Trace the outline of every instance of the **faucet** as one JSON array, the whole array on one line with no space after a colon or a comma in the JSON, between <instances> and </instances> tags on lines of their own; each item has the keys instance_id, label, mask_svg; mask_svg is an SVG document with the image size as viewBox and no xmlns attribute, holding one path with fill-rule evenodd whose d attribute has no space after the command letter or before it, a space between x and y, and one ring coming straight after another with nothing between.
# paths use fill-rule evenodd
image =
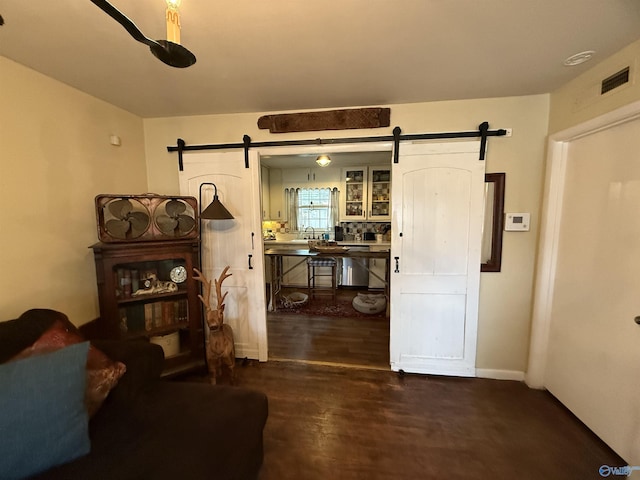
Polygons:
<instances>
[{"instance_id":1,"label":"faucet","mask_svg":"<svg viewBox=\"0 0 640 480\"><path fill-rule=\"evenodd\" d=\"M311 239L315 239L316 238L315 235L315 231L314 227L310 226L309 226L305 228L304 232L306 233L309 228L313 229L312 230L312 235Z\"/></svg>"}]
</instances>

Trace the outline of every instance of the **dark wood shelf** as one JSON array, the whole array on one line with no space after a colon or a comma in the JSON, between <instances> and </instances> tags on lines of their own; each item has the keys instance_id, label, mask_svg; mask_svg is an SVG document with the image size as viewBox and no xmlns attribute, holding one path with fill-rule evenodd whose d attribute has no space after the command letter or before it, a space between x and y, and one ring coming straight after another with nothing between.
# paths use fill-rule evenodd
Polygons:
<instances>
[{"instance_id":1,"label":"dark wood shelf","mask_svg":"<svg viewBox=\"0 0 640 480\"><path fill-rule=\"evenodd\" d=\"M155 301L162 300L170 298L183 297L188 295L188 290L179 290L175 292L156 294L143 295L134 297L122 298L117 297L117 302L119 305L123 305L135 303L152 303Z\"/></svg>"},{"instance_id":2,"label":"dark wood shelf","mask_svg":"<svg viewBox=\"0 0 640 480\"><path fill-rule=\"evenodd\" d=\"M201 302L198 297L200 285L193 277L193 268L199 268L199 239L151 241L112 243L98 243L92 246L94 257L100 306L100 317L92 331L96 338L137 340L179 332L179 354L165 358L164 377L206 366L204 351L204 331ZM123 298L117 296L123 286L118 284L123 277L118 275L119 270L152 270L160 281L169 281L170 268L183 265L187 272L187 280L180 284L178 291ZM150 318L156 326L148 329ZM150 304L154 307L150 317L149 309Z\"/></svg>"},{"instance_id":3,"label":"dark wood shelf","mask_svg":"<svg viewBox=\"0 0 640 480\"><path fill-rule=\"evenodd\" d=\"M189 322L185 321L185 322L176 323L160 327L156 327L149 330L142 330L138 331L128 332L124 335L125 338L130 339L135 339L145 337L149 337L153 336L164 335L180 330L187 329L190 327Z\"/></svg>"}]
</instances>

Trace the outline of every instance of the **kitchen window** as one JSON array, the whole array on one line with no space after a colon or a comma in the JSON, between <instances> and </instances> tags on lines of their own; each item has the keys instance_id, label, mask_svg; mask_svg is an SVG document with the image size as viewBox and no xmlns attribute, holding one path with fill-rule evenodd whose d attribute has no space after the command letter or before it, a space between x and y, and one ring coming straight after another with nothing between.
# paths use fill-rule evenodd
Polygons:
<instances>
[{"instance_id":1,"label":"kitchen window","mask_svg":"<svg viewBox=\"0 0 640 480\"><path fill-rule=\"evenodd\" d=\"M337 188L297 188L295 189L286 189L285 194L286 204L285 211L288 212L288 222L292 230L303 230L309 226L317 230L331 230L339 219L338 207L339 203L339 192Z\"/></svg>"}]
</instances>

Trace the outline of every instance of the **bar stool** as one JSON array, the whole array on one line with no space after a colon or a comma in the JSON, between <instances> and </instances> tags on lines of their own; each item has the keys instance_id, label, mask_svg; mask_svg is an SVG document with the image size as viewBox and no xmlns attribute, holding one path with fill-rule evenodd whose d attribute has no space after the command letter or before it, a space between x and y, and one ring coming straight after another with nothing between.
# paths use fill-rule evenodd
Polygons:
<instances>
[{"instance_id":1,"label":"bar stool","mask_svg":"<svg viewBox=\"0 0 640 480\"><path fill-rule=\"evenodd\" d=\"M337 293L337 276L336 278L337 263L336 259L332 257L325 257L321 258L313 257L307 258L308 280L308 294L310 302L316 294L325 295L331 295L333 301L335 302ZM316 277L328 277L331 276L331 286L316 286ZM331 268L331 273L323 273L322 270L316 271L317 268Z\"/></svg>"}]
</instances>

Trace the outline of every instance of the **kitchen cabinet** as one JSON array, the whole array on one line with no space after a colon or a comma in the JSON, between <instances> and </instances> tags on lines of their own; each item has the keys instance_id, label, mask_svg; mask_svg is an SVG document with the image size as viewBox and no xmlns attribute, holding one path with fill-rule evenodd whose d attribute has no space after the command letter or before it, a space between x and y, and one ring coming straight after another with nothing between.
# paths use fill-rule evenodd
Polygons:
<instances>
[{"instance_id":1,"label":"kitchen cabinet","mask_svg":"<svg viewBox=\"0 0 640 480\"><path fill-rule=\"evenodd\" d=\"M262 220L270 220L270 173L268 168L264 166L261 166L261 186L262 216Z\"/></svg>"},{"instance_id":2,"label":"kitchen cabinet","mask_svg":"<svg viewBox=\"0 0 640 480\"><path fill-rule=\"evenodd\" d=\"M380 221L389 221L391 218L390 212L391 198L391 169L388 167L369 167L368 186L368 205L367 216L368 220Z\"/></svg>"},{"instance_id":3,"label":"kitchen cabinet","mask_svg":"<svg viewBox=\"0 0 640 480\"><path fill-rule=\"evenodd\" d=\"M282 282L284 286L294 287L302 287L307 288L307 270L306 259L302 259L299 257L288 257L286 256L282 258L283 262L283 271L287 272L284 276Z\"/></svg>"},{"instance_id":4,"label":"kitchen cabinet","mask_svg":"<svg viewBox=\"0 0 640 480\"><path fill-rule=\"evenodd\" d=\"M367 174L368 172L367 167L349 167L341 169L341 206L340 211L341 221L351 221L366 220L367 208Z\"/></svg>"},{"instance_id":5,"label":"kitchen cabinet","mask_svg":"<svg viewBox=\"0 0 640 480\"><path fill-rule=\"evenodd\" d=\"M271 168L269 171L269 188L270 192L269 196L270 206L270 220L281 220L283 217L283 193L282 170L280 169Z\"/></svg>"},{"instance_id":6,"label":"kitchen cabinet","mask_svg":"<svg viewBox=\"0 0 640 480\"><path fill-rule=\"evenodd\" d=\"M342 169L341 180L341 221L345 222L352 221L389 221L391 217L391 168L387 166L362 166L360 167L350 167Z\"/></svg>"},{"instance_id":7,"label":"kitchen cabinet","mask_svg":"<svg viewBox=\"0 0 640 480\"><path fill-rule=\"evenodd\" d=\"M329 188L338 187L340 180L340 170L336 168L326 167L309 168L309 181L314 184L314 188Z\"/></svg>"},{"instance_id":8,"label":"kitchen cabinet","mask_svg":"<svg viewBox=\"0 0 640 480\"><path fill-rule=\"evenodd\" d=\"M282 171L282 177L283 187L300 186L306 184L309 180L309 168L283 168Z\"/></svg>"},{"instance_id":9,"label":"kitchen cabinet","mask_svg":"<svg viewBox=\"0 0 640 480\"><path fill-rule=\"evenodd\" d=\"M369 272L368 289L385 289L385 284L381 279L385 278L386 265L387 261L386 259L378 258L371 258L369 261ZM378 251L389 251L389 245L370 245L369 249L371 252Z\"/></svg>"},{"instance_id":10,"label":"kitchen cabinet","mask_svg":"<svg viewBox=\"0 0 640 480\"><path fill-rule=\"evenodd\" d=\"M326 167L319 167L315 168L300 168L282 169L282 181L283 187L318 188L327 188L339 186L340 178L340 170L336 168Z\"/></svg>"}]
</instances>

